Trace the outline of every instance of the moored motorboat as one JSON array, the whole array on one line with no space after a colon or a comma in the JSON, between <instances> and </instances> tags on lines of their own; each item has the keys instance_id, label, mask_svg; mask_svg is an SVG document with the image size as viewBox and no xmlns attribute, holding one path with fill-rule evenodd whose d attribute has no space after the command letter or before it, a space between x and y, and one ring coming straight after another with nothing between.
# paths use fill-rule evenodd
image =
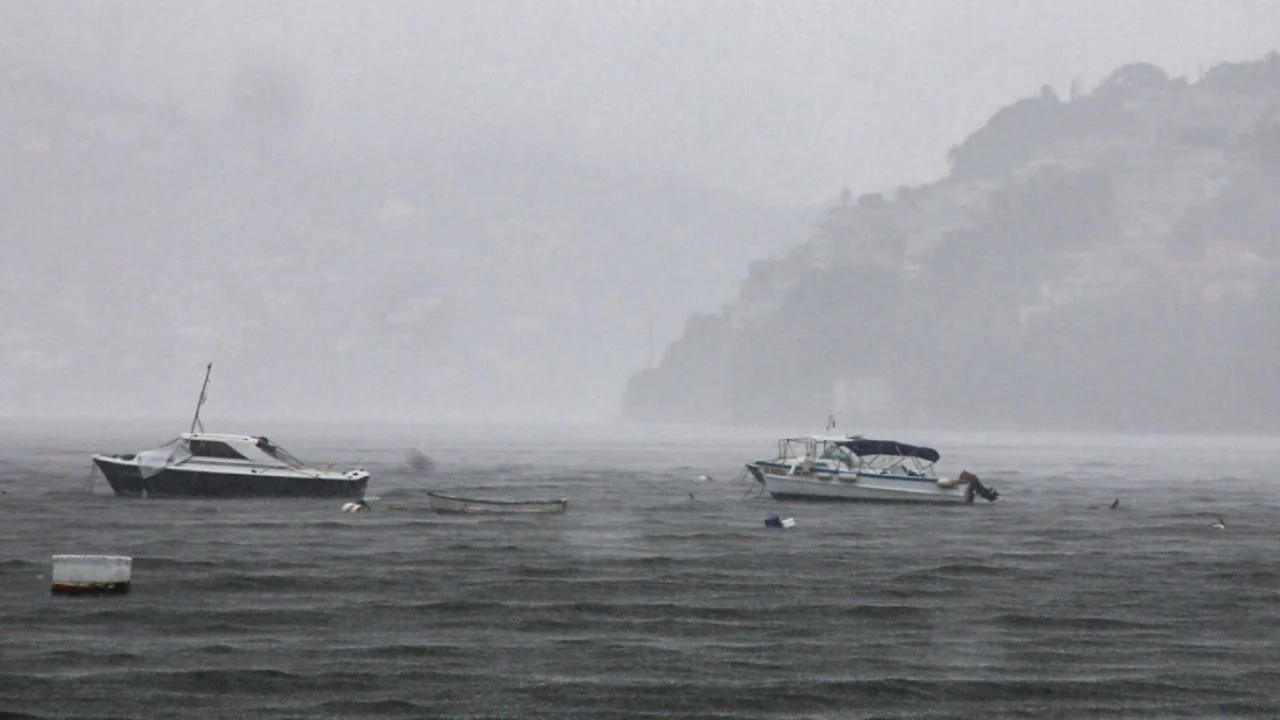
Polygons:
<instances>
[{"instance_id":1,"label":"moored motorboat","mask_svg":"<svg viewBox=\"0 0 1280 720\"><path fill-rule=\"evenodd\" d=\"M747 469L772 497L781 500L873 501L951 503L972 503L978 496L992 502L1000 496L998 492L983 485L976 475L964 470L956 478L935 475L934 466L940 459L938 451L932 448L885 440L874 440L855 436L815 435L780 439L778 455L771 459L747 463Z\"/></svg>"},{"instance_id":2,"label":"moored motorboat","mask_svg":"<svg viewBox=\"0 0 1280 720\"><path fill-rule=\"evenodd\" d=\"M92 459L116 495L136 497L206 497L227 498L250 497L307 497L358 498L363 496L370 477L367 471L357 469L344 471L318 468L305 463L264 437L196 432L185 433L157 448L133 454L97 454Z\"/></svg>"},{"instance_id":3,"label":"moored motorboat","mask_svg":"<svg viewBox=\"0 0 1280 720\"><path fill-rule=\"evenodd\" d=\"M435 511L441 513L472 514L506 513L515 514L542 513L564 513L567 509L567 499L509 500L468 498L433 492L427 492L430 507Z\"/></svg>"},{"instance_id":4,"label":"moored motorboat","mask_svg":"<svg viewBox=\"0 0 1280 720\"><path fill-rule=\"evenodd\" d=\"M315 467L304 462L263 436L205 433L198 414L205 400L211 364L207 369L191 430L156 448L129 454L96 454L91 458L117 496L179 498L300 497L361 498L371 476L362 469L342 470Z\"/></svg>"}]
</instances>

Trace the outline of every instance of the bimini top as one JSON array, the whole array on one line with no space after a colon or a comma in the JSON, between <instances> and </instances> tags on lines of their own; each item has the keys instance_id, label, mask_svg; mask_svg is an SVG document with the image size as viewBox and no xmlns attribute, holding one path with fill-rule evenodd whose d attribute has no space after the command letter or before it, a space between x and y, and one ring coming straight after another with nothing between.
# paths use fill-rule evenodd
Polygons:
<instances>
[{"instance_id":1,"label":"bimini top","mask_svg":"<svg viewBox=\"0 0 1280 720\"><path fill-rule=\"evenodd\" d=\"M909 457L917 458L929 463L936 463L940 458L940 454L935 449L921 446L916 446L889 440L875 440L856 437L840 440L837 444L848 449L859 457L875 455Z\"/></svg>"}]
</instances>

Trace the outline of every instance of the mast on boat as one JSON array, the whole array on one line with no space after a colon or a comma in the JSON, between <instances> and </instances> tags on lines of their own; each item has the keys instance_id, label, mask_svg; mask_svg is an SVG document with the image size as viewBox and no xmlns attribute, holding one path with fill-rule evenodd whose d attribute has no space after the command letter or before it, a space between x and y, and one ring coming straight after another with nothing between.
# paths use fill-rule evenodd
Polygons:
<instances>
[{"instance_id":1,"label":"mast on boat","mask_svg":"<svg viewBox=\"0 0 1280 720\"><path fill-rule=\"evenodd\" d=\"M206 372L192 422L190 432L194 433L198 427L202 433L204 429L199 417L200 410L206 399L206 393L211 373L212 363L209 363L206 368Z\"/></svg>"}]
</instances>

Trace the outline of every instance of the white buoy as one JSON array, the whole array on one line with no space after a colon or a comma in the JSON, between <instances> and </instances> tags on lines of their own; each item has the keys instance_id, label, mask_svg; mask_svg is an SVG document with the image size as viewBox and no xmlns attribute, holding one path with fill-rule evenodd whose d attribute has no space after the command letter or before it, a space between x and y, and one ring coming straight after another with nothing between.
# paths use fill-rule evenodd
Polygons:
<instances>
[{"instance_id":1,"label":"white buoy","mask_svg":"<svg viewBox=\"0 0 1280 720\"><path fill-rule=\"evenodd\" d=\"M112 593L126 593L130 591L132 558L127 556L81 555L56 555L52 557L51 592L55 594Z\"/></svg>"},{"instance_id":2,"label":"white buoy","mask_svg":"<svg viewBox=\"0 0 1280 720\"><path fill-rule=\"evenodd\" d=\"M368 511L371 509L365 500L360 500L358 501L345 503L342 507L342 511L352 513L357 512Z\"/></svg>"},{"instance_id":3,"label":"white buoy","mask_svg":"<svg viewBox=\"0 0 1280 720\"><path fill-rule=\"evenodd\" d=\"M791 528L796 525L796 521L792 518L785 518L781 520L781 526L784 528Z\"/></svg>"},{"instance_id":4,"label":"white buoy","mask_svg":"<svg viewBox=\"0 0 1280 720\"><path fill-rule=\"evenodd\" d=\"M957 483L957 479L945 477L941 477L937 479L936 483L939 487L948 489L956 487Z\"/></svg>"}]
</instances>

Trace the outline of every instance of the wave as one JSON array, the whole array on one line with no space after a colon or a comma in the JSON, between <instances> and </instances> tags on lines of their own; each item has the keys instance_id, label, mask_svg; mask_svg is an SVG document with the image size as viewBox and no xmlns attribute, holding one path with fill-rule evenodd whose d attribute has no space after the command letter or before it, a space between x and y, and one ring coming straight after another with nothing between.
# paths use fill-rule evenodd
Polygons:
<instances>
[{"instance_id":1,"label":"wave","mask_svg":"<svg viewBox=\"0 0 1280 720\"><path fill-rule=\"evenodd\" d=\"M315 711L337 714L342 717L357 717L365 715L381 718L389 717L400 714L407 714L412 717L422 717L432 715L433 706L392 699L366 701L350 700L333 700L320 703L314 706Z\"/></svg>"},{"instance_id":2,"label":"wave","mask_svg":"<svg viewBox=\"0 0 1280 720\"><path fill-rule=\"evenodd\" d=\"M387 645L372 645L344 651L354 657L364 657L376 659L403 660L438 660L457 659L467 657L472 652L467 648L452 645L432 644L413 644L398 643Z\"/></svg>"},{"instance_id":3,"label":"wave","mask_svg":"<svg viewBox=\"0 0 1280 720\"><path fill-rule=\"evenodd\" d=\"M1006 613L988 619L992 623L1018 629L1033 629L1045 631L1062 630L1076 630L1091 633L1140 631L1167 628L1159 623L1124 619L1104 616L1068 616L1040 614Z\"/></svg>"},{"instance_id":4,"label":"wave","mask_svg":"<svg viewBox=\"0 0 1280 720\"><path fill-rule=\"evenodd\" d=\"M1005 575L1011 570L1006 566L981 563L956 562L921 568L916 568L898 575L898 579L952 579L985 578L996 577Z\"/></svg>"}]
</instances>

